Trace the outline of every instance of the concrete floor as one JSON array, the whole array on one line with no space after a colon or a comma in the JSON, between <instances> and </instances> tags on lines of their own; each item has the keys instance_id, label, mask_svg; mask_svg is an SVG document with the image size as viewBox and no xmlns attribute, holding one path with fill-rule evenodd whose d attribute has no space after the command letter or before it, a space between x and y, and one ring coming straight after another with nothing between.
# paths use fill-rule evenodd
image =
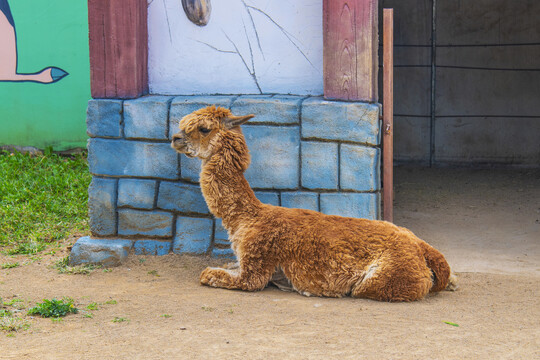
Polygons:
<instances>
[{"instance_id":1,"label":"concrete floor","mask_svg":"<svg viewBox=\"0 0 540 360\"><path fill-rule=\"evenodd\" d=\"M504 274L526 273L540 276L540 169L519 170L495 169L486 170L466 169L435 169L396 167L394 173L395 191L394 214L394 222L398 225L407 227L423 239L443 252L455 272L480 272Z\"/></svg>"}]
</instances>

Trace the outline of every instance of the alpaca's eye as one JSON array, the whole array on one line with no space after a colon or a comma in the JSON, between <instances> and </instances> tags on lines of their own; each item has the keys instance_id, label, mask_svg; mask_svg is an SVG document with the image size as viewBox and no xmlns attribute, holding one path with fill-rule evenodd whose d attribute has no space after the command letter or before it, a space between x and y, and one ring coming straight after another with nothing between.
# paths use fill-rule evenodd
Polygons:
<instances>
[{"instance_id":1,"label":"alpaca's eye","mask_svg":"<svg viewBox=\"0 0 540 360\"><path fill-rule=\"evenodd\" d=\"M203 134L207 134L211 132L211 130L206 128L199 128L199 131Z\"/></svg>"}]
</instances>

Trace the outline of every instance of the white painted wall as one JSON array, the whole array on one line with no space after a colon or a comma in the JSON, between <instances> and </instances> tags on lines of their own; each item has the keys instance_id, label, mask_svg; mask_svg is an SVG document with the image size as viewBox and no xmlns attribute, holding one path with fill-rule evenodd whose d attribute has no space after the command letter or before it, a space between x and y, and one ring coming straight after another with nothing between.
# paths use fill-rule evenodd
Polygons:
<instances>
[{"instance_id":1,"label":"white painted wall","mask_svg":"<svg viewBox=\"0 0 540 360\"><path fill-rule=\"evenodd\" d=\"M180 0L148 0L149 60L149 91L154 94L249 94L270 93L319 95L323 93L323 75L322 0L212 0L212 11L209 23L203 27L196 26L187 19Z\"/></svg>"}]
</instances>

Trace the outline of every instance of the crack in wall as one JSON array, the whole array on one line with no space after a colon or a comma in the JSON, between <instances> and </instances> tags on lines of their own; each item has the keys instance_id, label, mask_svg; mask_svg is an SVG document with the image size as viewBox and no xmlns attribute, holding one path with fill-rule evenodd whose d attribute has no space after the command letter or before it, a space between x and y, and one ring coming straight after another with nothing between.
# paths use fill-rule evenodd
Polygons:
<instances>
[{"instance_id":1,"label":"crack in wall","mask_svg":"<svg viewBox=\"0 0 540 360\"><path fill-rule=\"evenodd\" d=\"M227 39L233 46L235 49L238 56L239 56L247 70L250 75L254 81L261 95L263 92L260 86L257 78L255 73L255 69L251 70L248 65L235 43L231 40L227 34L223 31L223 33ZM251 52L252 62L253 64L253 56ZM248 37L248 43L249 45L250 43ZM251 50L251 44L250 46L250 48Z\"/></svg>"},{"instance_id":2,"label":"crack in wall","mask_svg":"<svg viewBox=\"0 0 540 360\"><path fill-rule=\"evenodd\" d=\"M262 55L264 60L266 60L263 52L258 33L254 20L249 7L244 0L242 0L242 2L249 16L257 41L258 46L260 51Z\"/></svg>"},{"instance_id":3,"label":"crack in wall","mask_svg":"<svg viewBox=\"0 0 540 360\"><path fill-rule=\"evenodd\" d=\"M285 36L289 41L300 53L308 62L314 69L318 70L314 65L309 59L306 54L302 51L298 44L293 40L293 38L298 41L295 37L284 28L275 21L272 17L262 10L259 9L253 6L245 4L246 3L242 0L244 4L248 9L252 9L260 13L270 20Z\"/></svg>"}]
</instances>

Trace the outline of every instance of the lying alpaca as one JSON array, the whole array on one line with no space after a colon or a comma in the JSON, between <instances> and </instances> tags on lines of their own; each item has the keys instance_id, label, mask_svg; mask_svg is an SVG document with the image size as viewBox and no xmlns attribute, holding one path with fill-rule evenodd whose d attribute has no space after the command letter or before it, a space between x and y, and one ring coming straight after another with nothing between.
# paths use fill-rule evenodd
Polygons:
<instances>
[{"instance_id":1,"label":"lying alpaca","mask_svg":"<svg viewBox=\"0 0 540 360\"><path fill-rule=\"evenodd\" d=\"M411 301L421 299L429 292L439 291L454 286L454 278L443 255L407 229L386 222L326 215L315 211L285 208L260 203L243 175L249 165L250 157L240 126L255 115L233 116L229 110L219 107L207 107L185 116L180 123L180 131L173 136L172 146L175 150L188 156L202 159L200 182L203 195L211 212L222 219L239 262L238 269L208 268L201 273L200 282L205 285L222 288L254 291L263 289L277 271L283 273L296 291L304 295L339 297L347 295L386 301Z\"/></svg>"}]
</instances>

